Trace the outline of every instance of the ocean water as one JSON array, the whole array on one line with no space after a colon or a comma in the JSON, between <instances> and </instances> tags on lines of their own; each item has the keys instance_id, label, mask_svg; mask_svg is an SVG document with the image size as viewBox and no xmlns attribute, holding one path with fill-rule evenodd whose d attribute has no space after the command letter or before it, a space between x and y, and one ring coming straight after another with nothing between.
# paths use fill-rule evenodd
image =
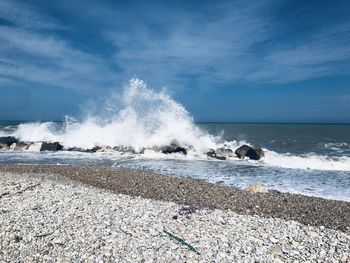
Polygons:
<instances>
[{"instance_id":1,"label":"ocean water","mask_svg":"<svg viewBox=\"0 0 350 263\"><path fill-rule=\"evenodd\" d=\"M310 124L250 124L228 123L195 123L189 112L180 104L172 99L165 91L158 92L151 89L142 80L132 79L122 94L113 94L105 101L99 102L98 111L91 111L79 118L68 117L62 122L0 122L0 136L14 136L22 141L34 143L28 150L23 152L9 151L0 151L0 163L74 165L104 165L125 168L147 170L169 175L206 180L215 183L243 188L252 183L259 183L276 190L340 200L350 201L350 125ZM257 161L232 158L228 160L216 160L206 156L207 150L222 147L234 150L244 144L263 147L266 156ZM64 151L56 152L39 152L41 141L58 141L66 147L78 147L87 149L97 146L133 149L134 153L123 150L107 152L88 153ZM166 155L159 152L159 148L172 143L176 143L188 149L188 154Z\"/></svg>"}]
</instances>

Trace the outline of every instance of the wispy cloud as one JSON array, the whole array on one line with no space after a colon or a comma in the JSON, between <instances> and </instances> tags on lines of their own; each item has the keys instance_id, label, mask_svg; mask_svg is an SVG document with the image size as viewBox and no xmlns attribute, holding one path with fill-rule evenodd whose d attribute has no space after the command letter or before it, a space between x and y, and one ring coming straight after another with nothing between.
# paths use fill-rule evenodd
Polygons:
<instances>
[{"instance_id":1,"label":"wispy cloud","mask_svg":"<svg viewBox=\"0 0 350 263\"><path fill-rule=\"evenodd\" d=\"M195 81L197 86L208 87L223 84L234 84L238 82L258 83L287 83L324 76L350 73L339 66L343 63L349 63L350 47L349 23L345 24L340 23L326 27L322 30L318 30L300 38L296 37L292 40L286 40L279 36L277 21L273 20L271 16L272 11L279 3L275 1L264 1L254 2L230 1L225 3L218 4L207 12L197 12L195 16L191 13L173 11L179 15L175 19L169 10L158 10L166 19L162 25L167 33L158 35L156 30L148 24L131 26L125 31L116 30L109 32L108 36L114 41L118 51L115 55L117 61L126 74L140 74L163 83L177 83Z\"/></svg>"},{"instance_id":2,"label":"wispy cloud","mask_svg":"<svg viewBox=\"0 0 350 263\"><path fill-rule=\"evenodd\" d=\"M300 37L297 35L289 39L280 35L280 26L273 14L278 7L288 1L263 0L259 1L205 1L201 4L184 1L177 3L166 3L162 1L134 2L127 4L108 2L88 1L92 8L82 13L80 7L84 5L85 1L78 0L73 3L63 0L55 4L56 11L64 15L54 17L43 9L25 2L4 0L0 0L0 85L24 85L28 82L46 86L52 85L76 90L80 92L96 92L102 87L112 87L133 76L137 75L159 86L208 88L246 83L257 85L263 83L284 84L322 76L348 74L350 55L350 40L349 23L335 22ZM292 21L296 21L295 14L290 12ZM68 23L67 17L73 17L73 23ZM315 11L314 16L323 16ZM83 34L84 40L79 39Z\"/></svg>"},{"instance_id":3,"label":"wispy cloud","mask_svg":"<svg viewBox=\"0 0 350 263\"><path fill-rule=\"evenodd\" d=\"M22 27L26 28L39 29L56 29L61 27L56 23L52 17L49 17L39 11L35 8L22 2L15 1L11 0L0 0L0 18L9 23Z\"/></svg>"},{"instance_id":4,"label":"wispy cloud","mask_svg":"<svg viewBox=\"0 0 350 263\"><path fill-rule=\"evenodd\" d=\"M345 75L350 73L349 67L344 67L344 63L349 63L350 57L350 23L345 25L340 25L334 28L326 30L322 32L318 32L307 39L297 43L280 45L271 49L261 59L259 68L250 74L251 80L278 83L283 83L303 80L323 76L342 74Z\"/></svg>"},{"instance_id":5,"label":"wispy cloud","mask_svg":"<svg viewBox=\"0 0 350 263\"><path fill-rule=\"evenodd\" d=\"M191 13L183 12L175 18L165 10L160 11L164 17L165 34L158 34L152 26L136 24L124 31L115 30L108 33L108 37L114 42L118 50L115 55L116 60L126 74L130 75L135 73L163 83L182 83L188 81L188 79L199 80L198 84L207 86L214 83L226 83L244 78L244 74L251 69L250 61L254 59L248 50L256 43L266 40L270 34L270 27L268 19L263 18L260 14L265 5L258 4L242 7L241 3L236 1L215 6L209 13L201 13L195 16Z\"/></svg>"},{"instance_id":6,"label":"wispy cloud","mask_svg":"<svg viewBox=\"0 0 350 263\"><path fill-rule=\"evenodd\" d=\"M28 86L30 83L48 87L52 86L56 86L75 90L79 92L90 93L96 92L102 88L111 87L114 77L110 70L107 62L98 57L98 55L85 52L73 47L68 40L57 36L55 30L63 28L57 22L53 22L48 18L40 14L34 8L25 6L14 1L9 2L5 1L0 1L0 18L13 22L16 25L4 25L0 26L0 75L2 78L0 85L5 86L11 85L22 86Z\"/></svg>"}]
</instances>

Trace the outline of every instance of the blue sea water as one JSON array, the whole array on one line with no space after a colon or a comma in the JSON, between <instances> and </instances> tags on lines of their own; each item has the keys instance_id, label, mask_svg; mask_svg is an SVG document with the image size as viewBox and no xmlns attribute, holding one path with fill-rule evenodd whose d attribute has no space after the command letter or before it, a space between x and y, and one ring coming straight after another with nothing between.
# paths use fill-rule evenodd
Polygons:
<instances>
[{"instance_id":1,"label":"blue sea water","mask_svg":"<svg viewBox=\"0 0 350 263\"><path fill-rule=\"evenodd\" d=\"M12 136L31 145L26 151L0 150L0 163L70 165L97 165L154 171L162 174L206 180L215 183L243 188L252 183L259 183L276 190L350 201L350 125L304 124L249 124L227 123L195 123L190 113L178 102L171 98L164 90L160 92L151 89L141 80L133 78L123 92L111 95L104 101L96 101L95 107L91 107L91 103L83 107L85 114L77 117L68 116L61 122L0 122L0 136ZM226 160L219 160L208 157L206 154L210 149L227 148L234 151L243 144L262 147L265 153L264 157L257 161L231 157ZM90 149L96 146L104 147L105 152L85 153L75 151L39 152L42 141L61 143L65 149L72 147ZM160 148L174 143L187 149L187 155L178 154L166 155L161 153ZM109 151L116 146L117 150Z\"/></svg>"},{"instance_id":2,"label":"blue sea water","mask_svg":"<svg viewBox=\"0 0 350 263\"><path fill-rule=\"evenodd\" d=\"M218 138L216 144L220 141L228 147L234 149L245 143L262 147L265 151L265 157L258 161L233 159L224 161L212 159L200 154L190 154L186 156L172 156L153 153L148 154L117 152L85 153L64 151L55 153L32 151L21 152L7 151L0 152L0 163L5 164L14 163L18 164L99 165L152 171L163 174L191 178L201 179L216 183L243 188L252 183L261 183L269 188L287 192L298 193L327 198L350 201L350 125L312 124L250 124L228 123L197 123L193 125L206 135ZM22 137L24 133L39 133L44 139L56 135L59 141L70 142L67 136L62 138L63 130L67 126L62 123L50 123L49 127L43 127L46 123L25 124L17 122L0 122L0 136L11 135Z\"/></svg>"}]
</instances>

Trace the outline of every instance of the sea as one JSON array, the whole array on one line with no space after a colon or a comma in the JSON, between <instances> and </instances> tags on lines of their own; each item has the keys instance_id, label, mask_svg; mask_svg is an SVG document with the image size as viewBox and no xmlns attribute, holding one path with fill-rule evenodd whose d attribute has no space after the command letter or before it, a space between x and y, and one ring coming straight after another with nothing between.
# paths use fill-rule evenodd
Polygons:
<instances>
[{"instance_id":1,"label":"sea","mask_svg":"<svg viewBox=\"0 0 350 263\"><path fill-rule=\"evenodd\" d=\"M261 184L271 189L287 192L338 200L350 201L350 124L295 124L247 123L195 122L190 113L164 90L154 91L141 80L133 78L121 93L112 94L91 111L87 111L79 117L68 116L62 121L35 121L31 122L7 121L0 121L0 136L14 136L21 141L33 143L26 151L0 150L0 164L28 164L102 166L150 171L166 175L203 180L222 185L244 188L253 183ZM225 148L234 150L244 144L262 147L266 155L259 160L240 159L232 157L226 160L217 160L205 155L210 149ZM111 151L89 153L74 151L40 152L40 144L44 141L52 142L59 141L66 149L73 147L89 149L98 145L107 149L118 147ZM169 144L177 144L187 149L187 155L179 154L164 154L158 149Z\"/></svg>"}]
</instances>

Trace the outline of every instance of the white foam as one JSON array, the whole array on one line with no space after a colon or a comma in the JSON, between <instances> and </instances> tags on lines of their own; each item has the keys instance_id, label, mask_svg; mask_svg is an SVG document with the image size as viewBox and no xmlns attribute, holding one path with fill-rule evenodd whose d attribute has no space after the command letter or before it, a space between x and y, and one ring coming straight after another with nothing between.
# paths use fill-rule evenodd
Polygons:
<instances>
[{"instance_id":1,"label":"white foam","mask_svg":"<svg viewBox=\"0 0 350 263\"><path fill-rule=\"evenodd\" d=\"M185 147L191 148L195 151L203 152L210 148L215 148L219 139L200 130L193 122L192 118L182 105L173 100L165 91L156 92L148 88L144 82L138 79L132 79L128 87L126 87L122 96L112 96L115 101L106 101L104 105L98 105L102 108L108 108L108 116L94 115L90 114L86 119L80 122L75 121L70 118L66 121L63 129L59 130L55 124L50 122L21 124L13 135L24 141L38 142L41 141L57 141L61 143L66 147L79 147L87 149L96 146L120 146L131 147L138 151L144 148L160 147L171 144L174 141Z\"/></svg>"},{"instance_id":2,"label":"white foam","mask_svg":"<svg viewBox=\"0 0 350 263\"><path fill-rule=\"evenodd\" d=\"M123 93L114 95L103 103L96 106L101 112L94 113L90 112L85 119L79 121L67 116L65 123L61 126L53 122L20 124L16 130L11 135L28 142L57 141L66 147L76 147L88 149L98 146L109 146L130 147L138 152L144 149L155 149L175 142L188 149L187 159L200 159L207 158L205 154L210 148L224 147L234 150L245 142L223 142L220 136L213 136L203 131L195 125L192 118L183 106L172 99L165 91L157 92L149 88L142 80L132 79ZM259 162L265 165L284 168L325 170L350 171L350 157L331 157L312 155L299 156L288 154L279 154L275 152L266 150L266 156ZM166 156L158 152L146 150L143 156L153 158L161 158ZM39 145L29 147L29 151L40 151ZM346 147L345 143L337 146ZM324 147L331 147L335 145L328 145ZM181 154L177 158L184 158Z\"/></svg>"},{"instance_id":3,"label":"white foam","mask_svg":"<svg viewBox=\"0 0 350 263\"><path fill-rule=\"evenodd\" d=\"M350 171L350 157L332 157L316 155L314 154L302 155L282 154L271 151L265 149L265 157L260 161L264 164L271 166L279 167L283 168L300 169L326 170L337 171Z\"/></svg>"}]
</instances>

